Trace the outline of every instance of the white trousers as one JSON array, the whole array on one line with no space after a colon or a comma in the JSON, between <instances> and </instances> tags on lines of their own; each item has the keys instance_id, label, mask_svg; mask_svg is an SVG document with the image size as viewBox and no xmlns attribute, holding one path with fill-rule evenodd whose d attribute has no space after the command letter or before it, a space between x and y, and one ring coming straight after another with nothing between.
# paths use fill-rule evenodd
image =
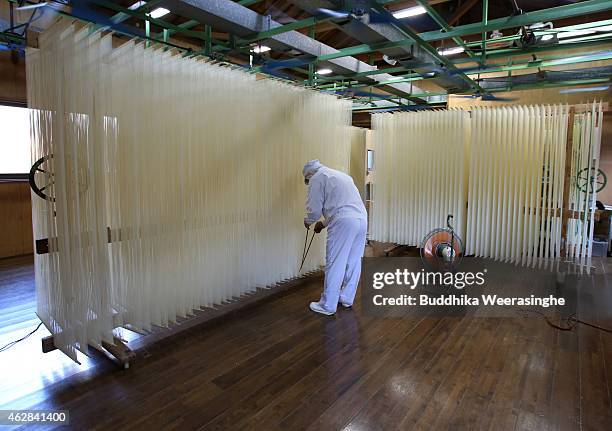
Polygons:
<instances>
[{"instance_id":1,"label":"white trousers","mask_svg":"<svg viewBox=\"0 0 612 431\"><path fill-rule=\"evenodd\" d=\"M345 217L332 220L327 229L326 256L326 262L324 288L319 304L323 308L328 311L335 312L339 301L347 305L352 305L356 294L361 270L361 259L364 253L367 229L367 219Z\"/></svg>"}]
</instances>

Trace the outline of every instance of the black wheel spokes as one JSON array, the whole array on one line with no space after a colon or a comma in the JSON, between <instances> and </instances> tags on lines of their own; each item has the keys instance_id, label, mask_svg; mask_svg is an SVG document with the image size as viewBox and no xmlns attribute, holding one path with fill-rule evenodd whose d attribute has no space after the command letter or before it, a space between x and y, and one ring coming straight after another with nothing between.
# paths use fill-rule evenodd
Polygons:
<instances>
[{"instance_id":1,"label":"black wheel spokes","mask_svg":"<svg viewBox=\"0 0 612 431\"><path fill-rule=\"evenodd\" d=\"M54 155L47 155L37 160L33 165L29 173L29 177L28 178L31 189L36 195L51 202L55 202L55 198L51 194L51 188L55 183L54 174L48 170L42 168L42 165L52 158ZM43 174L48 181L41 185L37 184L37 173ZM44 193L46 189L47 193Z\"/></svg>"},{"instance_id":2,"label":"black wheel spokes","mask_svg":"<svg viewBox=\"0 0 612 431\"><path fill-rule=\"evenodd\" d=\"M40 188L40 190L41 192L48 188L49 187L53 185L54 185L54 181L51 181L51 182L44 186L45 187Z\"/></svg>"},{"instance_id":3,"label":"black wheel spokes","mask_svg":"<svg viewBox=\"0 0 612 431\"><path fill-rule=\"evenodd\" d=\"M595 170L595 167L590 168L591 174L589 174L589 168L584 168L577 174L576 179L576 186L581 192L591 194L594 192L597 193L601 191L607 184L607 178L604 172L600 169Z\"/></svg>"}]
</instances>

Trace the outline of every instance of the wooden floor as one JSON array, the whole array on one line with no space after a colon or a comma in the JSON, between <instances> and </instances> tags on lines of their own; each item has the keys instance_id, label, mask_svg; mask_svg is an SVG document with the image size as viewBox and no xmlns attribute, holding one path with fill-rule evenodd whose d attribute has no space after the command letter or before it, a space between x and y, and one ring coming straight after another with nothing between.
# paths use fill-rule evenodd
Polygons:
<instances>
[{"instance_id":1,"label":"wooden floor","mask_svg":"<svg viewBox=\"0 0 612 431\"><path fill-rule=\"evenodd\" d=\"M140 352L139 360L128 370L121 370L102 358L94 357L79 368L56 351L46 356L39 352L41 332L0 356L2 377L14 383L1 385L1 408L67 409L70 413L72 430L106 429L153 430L163 429L302 430L435 430L439 429L542 430L612 430L612 335L583 326L572 332L557 331L535 316L500 319L410 317L390 319L362 315L358 302L353 310L340 310L334 318L316 315L308 310L308 303L319 296L322 280L317 280L214 327L192 329ZM8 293L34 286L31 262L0 265L0 305L8 308Z\"/></svg>"}]
</instances>

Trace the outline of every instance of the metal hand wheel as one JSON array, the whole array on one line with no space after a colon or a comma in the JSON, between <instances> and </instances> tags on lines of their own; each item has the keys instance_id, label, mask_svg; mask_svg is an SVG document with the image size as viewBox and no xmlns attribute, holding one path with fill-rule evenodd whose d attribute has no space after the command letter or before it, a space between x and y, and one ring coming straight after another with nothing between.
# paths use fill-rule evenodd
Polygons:
<instances>
[{"instance_id":1,"label":"metal hand wheel","mask_svg":"<svg viewBox=\"0 0 612 431\"><path fill-rule=\"evenodd\" d=\"M54 156L50 154L39 159L33 164L30 170L28 180L29 180L29 184L33 192L40 197L51 202L55 202L55 197L51 195L51 188L54 184L54 175L51 170L50 161Z\"/></svg>"},{"instance_id":2,"label":"metal hand wheel","mask_svg":"<svg viewBox=\"0 0 612 431\"><path fill-rule=\"evenodd\" d=\"M576 186L580 191L591 194L594 190L597 193L601 191L606 186L607 182L607 177L604 172L600 169L595 170L595 168L591 166L589 176L589 168L585 168L580 171L577 175L576 182Z\"/></svg>"}]
</instances>

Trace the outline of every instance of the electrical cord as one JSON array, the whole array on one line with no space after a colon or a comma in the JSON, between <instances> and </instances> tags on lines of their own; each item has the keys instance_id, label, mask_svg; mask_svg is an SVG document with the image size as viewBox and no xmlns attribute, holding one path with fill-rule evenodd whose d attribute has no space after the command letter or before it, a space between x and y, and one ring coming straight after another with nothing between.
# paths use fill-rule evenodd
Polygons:
<instances>
[{"instance_id":1,"label":"electrical cord","mask_svg":"<svg viewBox=\"0 0 612 431\"><path fill-rule=\"evenodd\" d=\"M563 331L571 331L575 329L579 323L607 333L612 333L612 329L603 327L577 318L575 313L567 317L559 319L565 322L565 325L555 323L544 313L536 310L532 310L520 308L517 310L523 313L532 313L540 315L544 318L548 325L556 329Z\"/></svg>"},{"instance_id":2,"label":"electrical cord","mask_svg":"<svg viewBox=\"0 0 612 431\"><path fill-rule=\"evenodd\" d=\"M18 343L26 339L32 335L42 326L43 322L40 322L36 328L32 331L23 337L19 339L13 341L1 347L0 348L0 352L3 352L9 349Z\"/></svg>"}]
</instances>

